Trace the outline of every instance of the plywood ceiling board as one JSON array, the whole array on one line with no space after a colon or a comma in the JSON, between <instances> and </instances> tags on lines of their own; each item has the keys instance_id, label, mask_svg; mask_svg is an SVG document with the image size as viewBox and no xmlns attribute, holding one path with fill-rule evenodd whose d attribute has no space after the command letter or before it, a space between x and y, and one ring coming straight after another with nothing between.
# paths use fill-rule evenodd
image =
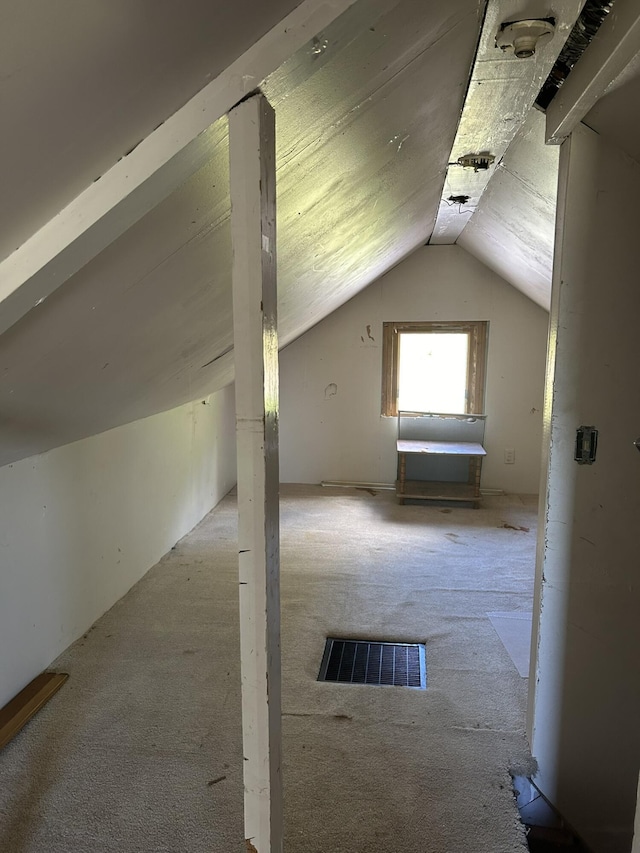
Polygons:
<instances>
[{"instance_id":1,"label":"plywood ceiling board","mask_svg":"<svg viewBox=\"0 0 640 853\"><path fill-rule=\"evenodd\" d=\"M339 131L353 121L369 100L398 73L445 38L453 51L465 54L464 31L471 24L472 32L478 25L483 4L474 0L459 0L429 11L405 0L388 9L389 3L369 2L364 8L361 1L350 8L349 14L357 28L349 27L344 23L347 12L322 33L322 39L316 49L321 50L326 43L325 52L314 56L308 51L301 52L268 77L262 88L278 113L280 127L278 133L278 168L283 169L291 157L299 158L306 147L330 133ZM456 81L464 87L464 74ZM455 42L456 35L462 35L463 42ZM363 7L368 14L362 17Z\"/></svg>"},{"instance_id":2,"label":"plywood ceiling board","mask_svg":"<svg viewBox=\"0 0 640 853\"><path fill-rule=\"evenodd\" d=\"M180 404L222 386L220 380L230 381L228 360L209 364L231 346L230 257L227 136L216 157L175 194L137 224L0 338L0 432L2 449L0 462L15 456L22 440L29 452L40 451Z\"/></svg>"},{"instance_id":3,"label":"plywood ceiling board","mask_svg":"<svg viewBox=\"0 0 640 853\"><path fill-rule=\"evenodd\" d=\"M559 53L583 5L583 0L563 0L551 6L544 2L525 3L519 0L489 0L480 43L455 141L451 151L450 162L455 163L461 156L483 152L491 153L499 163L533 104L540 89ZM495 167L475 173L470 169L454 165L449 168L435 228L430 242L434 244L450 244L455 242L469 220L493 174ZM502 23L527 18L555 17L556 29L553 37L538 48L531 59L518 59L511 53L503 53L495 44L496 35ZM463 206L449 202L449 196L469 196Z\"/></svg>"},{"instance_id":4,"label":"plywood ceiling board","mask_svg":"<svg viewBox=\"0 0 640 853\"><path fill-rule=\"evenodd\" d=\"M278 82L279 249L281 340L284 344L328 314L425 240L431 230L478 32L478 2L462 0L426 11L408 0L389 17L378 16L357 35L352 35L330 56L321 55L312 78L302 66L308 58L288 64L293 76L289 90L281 77ZM212 160L0 338L0 436L4 463L161 411L213 391L232 379L229 213L226 120L212 128Z\"/></svg>"},{"instance_id":5,"label":"plywood ceiling board","mask_svg":"<svg viewBox=\"0 0 640 853\"><path fill-rule=\"evenodd\" d=\"M0 184L4 201L0 209L0 258L4 258L190 98L296 6L300 0L273 0L257 3L252 0L194 0L143 2L84 0L80 3L69 0L27 0L3 5L0 33L0 78L2 82L2 119L4 131L0 137Z\"/></svg>"},{"instance_id":6,"label":"plywood ceiling board","mask_svg":"<svg viewBox=\"0 0 640 853\"><path fill-rule=\"evenodd\" d=\"M558 165L558 150L556 146L547 146L544 141L545 125L544 114L533 109L503 158L483 196L476 211L457 242L469 252L542 307L549 309L553 255Z\"/></svg>"},{"instance_id":7,"label":"plywood ceiling board","mask_svg":"<svg viewBox=\"0 0 640 853\"><path fill-rule=\"evenodd\" d=\"M16 322L169 195L205 163L210 156L209 133L212 125L296 52L304 49L315 35L355 4L355 0L302 0L299 6L261 38L97 180L91 184L9 256L0 262L0 334ZM374 0L376 6L385 0Z\"/></svg>"},{"instance_id":8,"label":"plywood ceiling board","mask_svg":"<svg viewBox=\"0 0 640 853\"><path fill-rule=\"evenodd\" d=\"M302 85L281 99L284 88L277 74L266 83L277 108L279 168L280 304L281 339L284 344L329 313L427 239L431 231L451 141L455 129L478 31L480 10L477 3L441 4L429 10L404 2L390 15L382 17Z\"/></svg>"}]
</instances>

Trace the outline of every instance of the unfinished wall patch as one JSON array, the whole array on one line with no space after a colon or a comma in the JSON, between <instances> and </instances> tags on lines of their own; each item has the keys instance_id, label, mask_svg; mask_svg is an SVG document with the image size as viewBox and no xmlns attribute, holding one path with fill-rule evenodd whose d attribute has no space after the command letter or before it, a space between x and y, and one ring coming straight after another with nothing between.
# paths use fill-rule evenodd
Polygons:
<instances>
[{"instance_id":1,"label":"unfinished wall patch","mask_svg":"<svg viewBox=\"0 0 640 853\"><path fill-rule=\"evenodd\" d=\"M329 399L337 395L338 387L336 383L331 383L326 386L324 394L325 395L325 399Z\"/></svg>"}]
</instances>

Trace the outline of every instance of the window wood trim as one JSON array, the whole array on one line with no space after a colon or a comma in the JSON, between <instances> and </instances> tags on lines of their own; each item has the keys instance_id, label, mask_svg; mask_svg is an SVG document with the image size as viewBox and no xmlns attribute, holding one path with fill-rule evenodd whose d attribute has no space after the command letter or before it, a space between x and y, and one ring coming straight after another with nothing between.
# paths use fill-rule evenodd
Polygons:
<instances>
[{"instance_id":1,"label":"window wood trim","mask_svg":"<svg viewBox=\"0 0 640 853\"><path fill-rule=\"evenodd\" d=\"M432 332L455 333L465 333L469 335L469 353L467 369L467 387L466 414L484 414L484 401L488 331L488 321L434 321L414 322L383 322L382 404L382 416L396 417L398 413L397 403L398 397L398 375L399 333L428 333Z\"/></svg>"}]
</instances>

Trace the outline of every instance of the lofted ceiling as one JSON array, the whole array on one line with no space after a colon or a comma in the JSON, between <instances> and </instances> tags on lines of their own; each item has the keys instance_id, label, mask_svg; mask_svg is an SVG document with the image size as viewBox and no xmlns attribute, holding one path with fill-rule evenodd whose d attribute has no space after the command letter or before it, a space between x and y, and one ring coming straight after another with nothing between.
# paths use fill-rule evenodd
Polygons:
<instances>
[{"instance_id":1,"label":"lofted ceiling","mask_svg":"<svg viewBox=\"0 0 640 853\"><path fill-rule=\"evenodd\" d=\"M309 33L258 82L277 112L278 269L280 342L285 346L431 238L448 189L447 169L455 144L472 145L470 132L500 146L498 160L476 195L463 230L453 221L444 242L457 241L542 306L548 304L558 148L544 146L544 117L530 106L579 8L581 0L558 0L560 37L532 64L500 55L492 60L500 3L492 0L450 0L446 3L418 3L413 0L339 0L202 2L74 3L27 0L8 11L1 36L0 81L4 127L0 167L5 201L0 216L0 410L0 465L160 412L215 391L233 379L227 118L223 113L207 129L194 131L198 151L180 177L139 208L114 205L101 222L107 238L97 242L95 229L81 230L84 197L108 199L155 155L154 140L161 131L164 147L177 144L176 116L210 108L209 90L251 45L280 42L297 29L287 22L306 5L343 12L330 23ZM32 244L50 249L49 228L61 222L79 236L58 254L62 263L39 269L41 295L5 323L3 282L33 262ZM232 71L224 91L255 88L255 78ZM491 94L477 107L481 84L489 82L500 94L500 110ZM507 0L510 14L523 13L527 0Z\"/></svg>"}]
</instances>

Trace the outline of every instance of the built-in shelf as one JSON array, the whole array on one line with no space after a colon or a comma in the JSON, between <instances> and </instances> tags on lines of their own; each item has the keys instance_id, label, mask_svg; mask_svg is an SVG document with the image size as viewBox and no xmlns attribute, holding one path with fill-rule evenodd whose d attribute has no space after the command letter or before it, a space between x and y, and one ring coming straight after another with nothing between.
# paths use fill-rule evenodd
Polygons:
<instances>
[{"instance_id":1,"label":"built-in shelf","mask_svg":"<svg viewBox=\"0 0 640 853\"><path fill-rule=\"evenodd\" d=\"M440 424L438 440L432 439L429 433L433 432L433 414L406 413L400 412L398 418L396 494L401 504L406 499L414 500L471 502L476 508L481 500L480 489L480 479L482 459L487 453L481 443L484 430L484 418L469 415L464 421L458 416L440 415L439 419L444 423L444 430ZM443 479L444 470L437 476L443 464L434 462L426 466L418 464L419 459L445 460L456 460L451 480ZM455 439L462 435L481 440L443 440L446 436ZM450 419L453 423L448 430L446 423ZM465 481L465 459L468 463Z\"/></svg>"}]
</instances>

